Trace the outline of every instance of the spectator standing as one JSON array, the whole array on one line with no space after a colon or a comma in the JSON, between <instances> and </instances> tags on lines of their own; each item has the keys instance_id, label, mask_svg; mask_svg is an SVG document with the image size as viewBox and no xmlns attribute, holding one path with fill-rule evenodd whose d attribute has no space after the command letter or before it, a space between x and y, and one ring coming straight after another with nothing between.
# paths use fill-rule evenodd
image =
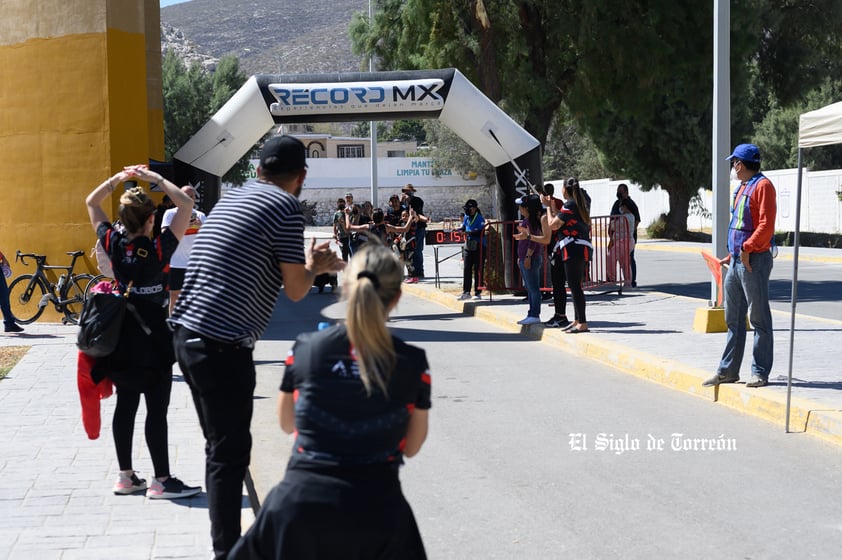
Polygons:
<instances>
[{"instance_id":1,"label":"spectator standing","mask_svg":"<svg viewBox=\"0 0 842 560\"><path fill-rule=\"evenodd\" d=\"M389 199L385 218L386 222L394 226L400 226L402 221L402 213L404 209L401 205L400 198L397 194L392 194Z\"/></svg>"},{"instance_id":2,"label":"spectator standing","mask_svg":"<svg viewBox=\"0 0 842 560\"><path fill-rule=\"evenodd\" d=\"M415 195L416 190L413 185L408 183L402 189L404 201L408 209L414 211L415 215L415 245L413 259L414 276L406 281L410 283L416 283L425 277L423 256L423 252L427 225L429 221L428 217L424 212L424 200Z\"/></svg>"},{"instance_id":3,"label":"spectator standing","mask_svg":"<svg viewBox=\"0 0 842 560\"><path fill-rule=\"evenodd\" d=\"M234 190L219 201L208 216L191 252L191 265L186 274L183 288L170 320L174 327L175 349L180 367L190 388L206 441L206 479L212 542L216 559L223 559L240 536L244 478L249 464L252 437L250 431L255 383L254 346L266 328L282 288L291 301L299 301L308 294L318 273L339 271L345 265L326 243L318 245L313 238L307 253L304 247L304 216L298 199L307 173L305 147L298 139L285 135L270 138L261 149L257 178Z\"/></svg>"},{"instance_id":4,"label":"spectator standing","mask_svg":"<svg viewBox=\"0 0 842 560\"><path fill-rule=\"evenodd\" d=\"M629 207L625 202L620 202L620 215L611 216L609 227L609 241L607 255L607 278L609 282L613 282L619 264L622 274L623 281L626 285L631 283L632 276L630 264L631 254L634 250L635 244L633 230L635 219Z\"/></svg>"},{"instance_id":5,"label":"spectator standing","mask_svg":"<svg viewBox=\"0 0 842 560\"><path fill-rule=\"evenodd\" d=\"M193 200L172 183L140 164L124 169L99 185L86 197L86 205L90 221L101 244L108 254L120 293L126 294L137 313L126 313L116 349L112 354L96 359L91 371L92 381L98 383L107 376L116 388L117 400L111 425L120 472L113 488L115 494L130 494L146 490L146 496L153 499L187 498L200 492L202 487L187 486L169 471L167 413L170 399L174 358L172 334L166 323L166 295L163 272L189 224ZM177 208L169 228L155 238L150 238L155 219L155 205L141 187L135 186L123 192L120 198L119 216L124 228L115 230L101 206L111 195L118 184L131 178L158 184L170 197ZM146 405L145 437L154 469L154 478L149 486L133 469L132 444L136 415L142 394Z\"/></svg>"},{"instance_id":6,"label":"spectator standing","mask_svg":"<svg viewBox=\"0 0 842 560\"><path fill-rule=\"evenodd\" d=\"M387 247L367 243L348 263L342 297L348 301L346 323L298 336L288 358L280 389L279 414L282 431L297 434L283 481L270 491L251 527L230 553L229 560L272 558L339 560L348 558L417 559L427 558L412 510L401 492L398 472L403 456L412 457L420 451L428 431L428 412L431 405L430 374L425 352L391 335L385 323L401 296L402 265Z\"/></svg>"},{"instance_id":7,"label":"spectator standing","mask_svg":"<svg viewBox=\"0 0 842 560\"><path fill-rule=\"evenodd\" d=\"M194 208L197 195L195 187L188 185L180 189L193 200L193 207L188 225L179 244L170 261L169 271L167 278L169 289L169 312L172 313L176 301L181 289L190 254L195 237L207 217L203 212ZM162 231L168 229L176 215L176 208L165 211L161 224Z\"/></svg>"},{"instance_id":8,"label":"spectator standing","mask_svg":"<svg viewBox=\"0 0 842 560\"><path fill-rule=\"evenodd\" d=\"M0 273L0 310L2 312L4 323L4 332L9 333L15 333L24 332L23 328L17 325L11 310L8 286L6 281L7 273L10 277L11 273L10 265L4 254L0 253L0 268L2 268L2 273Z\"/></svg>"},{"instance_id":9,"label":"spectator standing","mask_svg":"<svg viewBox=\"0 0 842 560\"><path fill-rule=\"evenodd\" d=\"M564 328L571 324L566 315L567 291L564 261L554 250L558 240L558 230L552 231L547 248L547 255L550 265L550 274L552 285L552 293L554 313L550 320L543 324L548 328ZM564 202L563 198L555 196L555 189L553 183L546 183L544 187L544 193L550 195L550 209L553 216L559 212Z\"/></svg>"},{"instance_id":10,"label":"spectator standing","mask_svg":"<svg viewBox=\"0 0 842 560\"><path fill-rule=\"evenodd\" d=\"M565 266L565 274L574 306L574 321L563 330L569 333L578 333L589 332L586 317L586 305L583 284L586 264L590 259L593 248L590 239L590 218L588 201L577 179L570 177L565 183L562 193L565 201L561 209L553 215L551 196L544 194L542 200L547 207L548 228L559 231L558 240L553 250L555 258L561 258Z\"/></svg>"},{"instance_id":11,"label":"spectator standing","mask_svg":"<svg viewBox=\"0 0 842 560\"><path fill-rule=\"evenodd\" d=\"M542 211L541 200L537 195L527 195L517 200L522 218L521 223L517 226L518 231L513 237L518 241L517 250L518 264L524 286L527 290L528 312L525 318L516 323L520 325L528 325L540 323L540 309L542 298L540 290L541 275L543 271L543 258L545 250L543 246L549 238L549 230L547 226L547 219Z\"/></svg>"},{"instance_id":12,"label":"spectator standing","mask_svg":"<svg viewBox=\"0 0 842 560\"><path fill-rule=\"evenodd\" d=\"M156 207L155 216L155 220L152 232L152 237L155 238L161 234L163 217L167 210L175 209L175 205L169 196L165 194L160 204ZM131 186L134 186L134 183L130 183Z\"/></svg>"},{"instance_id":13,"label":"spectator standing","mask_svg":"<svg viewBox=\"0 0 842 560\"><path fill-rule=\"evenodd\" d=\"M482 272L485 255L484 247L486 242L485 238L482 234L485 227L485 219L479 209L477 201L473 199L468 199L463 208L465 214L460 229L466 233L466 239L464 247L463 270L463 292L459 299L464 301L471 298L471 284L473 279L475 299L481 299L481 288L480 290Z\"/></svg>"},{"instance_id":14,"label":"spectator standing","mask_svg":"<svg viewBox=\"0 0 842 560\"><path fill-rule=\"evenodd\" d=\"M345 215L346 202L342 197L337 200L337 207L333 217L333 226L334 238L340 246L342 259L346 263L350 257L350 236L346 226L346 213Z\"/></svg>"},{"instance_id":15,"label":"spectator standing","mask_svg":"<svg viewBox=\"0 0 842 560\"><path fill-rule=\"evenodd\" d=\"M351 206L346 206L345 210L347 218L346 223L346 229L349 235L349 239L350 255L353 255L360 247L364 240L362 240L358 234L350 230L349 225L357 226L360 225L367 224L368 220L363 219L360 205L356 204L352 204Z\"/></svg>"},{"instance_id":16,"label":"spectator standing","mask_svg":"<svg viewBox=\"0 0 842 560\"><path fill-rule=\"evenodd\" d=\"M726 345L716 375L704 382L704 387L739 381L739 372L743 357L746 338L746 312L754 330L752 372L746 387L761 387L767 385L773 363L774 343L772 319L769 301L769 280L773 264L772 246L776 216L776 192L773 183L760 172L761 155L758 146L751 144L739 144L728 158L732 165L732 176L741 182L732 199L728 239L729 254L720 260L721 264L731 263L723 283L727 332Z\"/></svg>"},{"instance_id":17,"label":"spectator standing","mask_svg":"<svg viewBox=\"0 0 842 560\"><path fill-rule=\"evenodd\" d=\"M617 186L617 199L612 206L610 216L616 216L621 214L620 205L624 203L634 217L634 224L632 230L634 244L636 244L638 237L638 228L641 221L639 210L635 202L630 198L629 193L628 184L622 183ZM636 276L637 278L637 271L636 262L634 256L634 248L629 255L631 271L631 287L637 287ZM591 202L588 196L588 207Z\"/></svg>"},{"instance_id":18,"label":"spectator standing","mask_svg":"<svg viewBox=\"0 0 842 560\"><path fill-rule=\"evenodd\" d=\"M401 219L402 225L408 225L407 231L401 234L395 239L402 264L406 267L406 281L409 283L413 281L414 275L413 261L415 252L416 234L416 223L410 214L411 210L404 209L401 213ZM413 282L418 282L416 278Z\"/></svg>"}]
</instances>

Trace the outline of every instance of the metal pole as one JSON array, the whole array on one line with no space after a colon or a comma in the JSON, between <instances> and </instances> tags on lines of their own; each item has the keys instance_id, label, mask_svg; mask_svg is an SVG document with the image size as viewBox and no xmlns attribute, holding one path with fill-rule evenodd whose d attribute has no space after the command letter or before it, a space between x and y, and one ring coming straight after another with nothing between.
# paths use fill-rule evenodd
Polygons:
<instances>
[{"instance_id":1,"label":"metal pole","mask_svg":"<svg viewBox=\"0 0 842 560\"><path fill-rule=\"evenodd\" d=\"M371 177L370 196L372 207L376 209L379 205L378 198L378 165L377 142L377 123L374 121L370 121L370 148L371 170ZM368 7L369 26L373 25L372 12L372 2L369 0ZM373 52L369 59L369 72L373 72Z\"/></svg>"},{"instance_id":2,"label":"metal pole","mask_svg":"<svg viewBox=\"0 0 842 560\"><path fill-rule=\"evenodd\" d=\"M790 423L791 391L793 372L794 339L797 296L797 288L800 235L801 199L802 189L802 150L799 145L798 154L797 167L798 171L797 182L796 209L794 243L793 269L791 293L791 310L790 335L787 389L786 412L785 432L789 433Z\"/></svg>"},{"instance_id":3,"label":"metal pole","mask_svg":"<svg viewBox=\"0 0 842 560\"><path fill-rule=\"evenodd\" d=\"M714 73L712 163L711 173L712 189L712 254L718 257L726 255L729 217L730 183L728 167L723 163L726 156L730 151L730 0L714 0ZM711 305L717 301L717 285L715 279L711 279Z\"/></svg>"}]
</instances>

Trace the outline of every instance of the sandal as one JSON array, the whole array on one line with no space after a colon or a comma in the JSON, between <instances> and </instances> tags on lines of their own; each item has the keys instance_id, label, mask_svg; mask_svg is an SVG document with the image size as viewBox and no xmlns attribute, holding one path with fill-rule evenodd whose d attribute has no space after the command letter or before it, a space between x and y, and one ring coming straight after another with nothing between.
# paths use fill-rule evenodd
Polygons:
<instances>
[{"instance_id":1,"label":"sandal","mask_svg":"<svg viewBox=\"0 0 842 560\"><path fill-rule=\"evenodd\" d=\"M563 331L569 334L585 333L590 332L588 328L584 328L584 329L580 328L580 324L575 327L570 329Z\"/></svg>"}]
</instances>

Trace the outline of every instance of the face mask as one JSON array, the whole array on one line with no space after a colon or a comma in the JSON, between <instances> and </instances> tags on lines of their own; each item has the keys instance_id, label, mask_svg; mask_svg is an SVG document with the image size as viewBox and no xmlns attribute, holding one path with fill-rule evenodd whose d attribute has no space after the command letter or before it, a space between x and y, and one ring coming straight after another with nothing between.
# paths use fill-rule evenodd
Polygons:
<instances>
[{"instance_id":1,"label":"face mask","mask_svg":"<svg viewBox=\"0 0 842 560\"><path fill-rule=\"evenodd\" d=\"M734 182L739 180L737 173L735 168L732 167L730 171L730 181Z\"/></svg>"}]
</instances>

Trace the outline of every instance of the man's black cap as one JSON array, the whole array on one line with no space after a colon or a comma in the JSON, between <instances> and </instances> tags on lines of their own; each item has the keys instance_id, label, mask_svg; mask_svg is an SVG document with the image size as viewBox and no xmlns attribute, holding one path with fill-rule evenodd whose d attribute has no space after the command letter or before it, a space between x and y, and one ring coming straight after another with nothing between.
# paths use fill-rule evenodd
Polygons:
<instances>
[{"instance_id":1,"label":"man's black cap","mask_svg":"<svg viewBox=\"0 0 842 560\"><path fill-rule=\"evenodd\" d=\"M260 153L260 166L263 171L271 174L298 171L306 167L306 149L303 143L298 139L288 135L274 136L264 143Z\"/></svg>"}]
</instances>

